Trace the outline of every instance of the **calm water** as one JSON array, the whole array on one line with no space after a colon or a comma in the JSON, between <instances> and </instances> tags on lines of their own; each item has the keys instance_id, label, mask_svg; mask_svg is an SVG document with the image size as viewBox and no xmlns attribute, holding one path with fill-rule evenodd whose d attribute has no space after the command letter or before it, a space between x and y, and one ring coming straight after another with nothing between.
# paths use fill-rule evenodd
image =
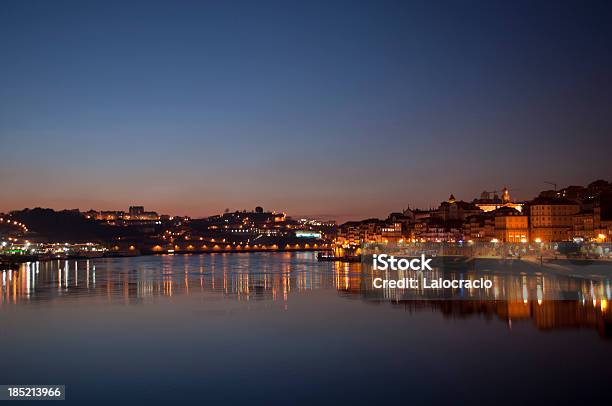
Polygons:
<instances>
[{"instance_id":1,"label":"calm water","mask_svg":"<svg viewBox=\"0 0 612 406\"><path fill-rule=\"evenodd\" d=\"M160 256L26 264L18 271L4 272L0 308L0 384L66 384L68 402L162 403L189 401L212 404L220 402L259 404L455 403L460 402L533 403L611 401L607 385L612 377L612 318L609 306L610 282L598 276L580 277L557 274L492 275L508 300L496 300L496 292L489 292L478 300L406 300L402 292L371 289L372 272L356 264L318 263L313 253L256 253L189 256ZM578 292L577 300L548 300L566 291ZM463 297L474 298L464 291Z\"/></svg>"}]
</instances>

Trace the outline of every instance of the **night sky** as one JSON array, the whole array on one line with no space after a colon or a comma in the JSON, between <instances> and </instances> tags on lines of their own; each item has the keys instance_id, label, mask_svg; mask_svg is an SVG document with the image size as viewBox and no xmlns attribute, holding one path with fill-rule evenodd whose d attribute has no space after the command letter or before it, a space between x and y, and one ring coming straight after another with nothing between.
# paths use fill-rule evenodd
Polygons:
<instances>
[{"instance_id":1,"label":"night sky","mask_svg":"<svg viewBox=\"0 0 612 406\"><path fill-rule=\"evenodd\" d=\"M531 1L382 2L334 1L113 2L3 1L0 9L0 212L29 207L123 209L134 203L163 213L202 216L259 205L291 214L340 219L380 216L406 208L435 206L452 192L459 199L471 200L483 191L511 187L516 198L529 199L548 186L543 181L582 185L599 178L612 179L612 1L541 2Z\"/></svg>"}]
</instances>

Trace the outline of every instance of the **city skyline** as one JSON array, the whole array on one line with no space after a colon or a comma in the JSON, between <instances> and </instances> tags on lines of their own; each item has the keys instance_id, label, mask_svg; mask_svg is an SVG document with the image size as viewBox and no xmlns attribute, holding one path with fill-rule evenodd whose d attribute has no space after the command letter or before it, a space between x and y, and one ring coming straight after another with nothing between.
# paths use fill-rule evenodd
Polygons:
<instances>
[{"instance_id":1,"label":"city skyline","mask_svg":"<svg viewBox=\"0 0 612 406\"><path fill-rule=\"evenodd\" d=\"M386 217L389 213L400 212L406 209L427 211L436 209L441 203L447 202L449 197L454 200L470 203L482 200L484 194L488 194L487 198L501 201L507 199L507 202L516 202L527 203L548 192L557 191L559 197L563 197L562 190L581 187L584 191L590 183L609 182L602 178L592 180L582 185L561 185L543 182L551 188L542 188L529 199L516 198L514 191L522 189L508 189L504 187L497 190L482 190L480 194L471 198L465 198L462 191L447 192L445 197L427 206L418 206L408 202L402 206L390 208L387 212L376 215L364 216L360 218L354 217L346 217L330 215L295 214L284 208L273 208L265 207L265 211L280 213L296 219L303 218L308 218L326 221L335 221L339 223L347 221L357 221L370 218ZM144 211L145 206L139 206L138 203L130 202L126 206L118 207L107 207L91 206L86 208L69 206L63 207L33 206L9 209L4 211L0 210L0 213L7 213L31 209L50 209L58 211L67 210L77 210L82 213L97 212L120 213L131 214L133 209ZM168 212L146 205L147 209L154 209L150 213L157 215L164 215L202 219L224 213L243 212L250 212L259 209L264 210L260 204L254 204L249 207L245 206L232 208L228 207L218 211L200 216L194 216L187 214Z\"/></svg>"},{"instance_id":2,"label":"city skyline","mask_svg":"<svg viewBox=\"0 0 612 406\"><path fill-rule=\"evenodd\" d=\"M216 4L129 3L43 3L3 2L0 20L3 32L0 49L7 62L0 69L0 187L4 192L0 212L35 207L111 210L137 203L161 212L198 217L260 205L300 216L346 219L378 217L408 205L429 208L453 193L458 199L471 200L487 189L518 188L513 194L520 199L533 199L549 180L560 185L585 184L597 178L612 179L608 150L612 149L612 105L609 2L593 2L587 9L579 2L549 3L515 2L511 6L481 2L470 4L345 3L288 5L284 2Z\"/></svg>"},{"instance_id":3,"label":"city skyline","mask_svg":"<svg viewBox=\"0 0 612 406\"><path fill-rule=\"evenodd\" d=\"M79 405L92 403L260 405L423 404L486 403L605 404L612 344L612 0L435 0L260 0L207 1L203 0L4 0L0 2L0 311L2 315L0 400L58 400Z\"/></svg>"}]
</instances>

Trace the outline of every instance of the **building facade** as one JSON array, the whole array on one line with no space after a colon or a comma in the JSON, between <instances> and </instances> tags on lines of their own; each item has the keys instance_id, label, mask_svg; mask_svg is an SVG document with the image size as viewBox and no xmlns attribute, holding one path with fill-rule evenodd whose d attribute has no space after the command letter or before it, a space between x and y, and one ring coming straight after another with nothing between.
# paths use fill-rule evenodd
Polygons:
<instances>
[{"instance_id":1,"label":"building facade","mask_svg":"<svg viewBox=\"0 0 612 406\"><path fill-rule=\"evenodd\" d=\"M507 207L502 207L494 211L494 219L495 237L498 241L503 242L517 243L521 242L525 243L529 241L529 217L523 214L519 211L513 208Z\"/></svg>"},{"instance_id":2,"label":"building facade","mask_svg":"<svg viewBox=\"0 0 612 406\"><path fill-rule=\"evenodd\" d=\"M564 241L570 238L573 225L573 218L580 210L579 204L573 201L562 198L554 198L538 197L529 203L529 212L530 234L532 241L545 242Z\"/></svg>"}]
</instances>

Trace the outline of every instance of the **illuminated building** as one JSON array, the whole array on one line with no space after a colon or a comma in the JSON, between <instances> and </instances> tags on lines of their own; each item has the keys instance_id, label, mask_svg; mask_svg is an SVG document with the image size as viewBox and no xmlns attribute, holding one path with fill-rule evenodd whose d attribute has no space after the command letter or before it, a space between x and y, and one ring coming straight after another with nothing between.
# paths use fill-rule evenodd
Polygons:
<instances>
[{"instance_id":1,"label":"illuminated building","mask_svg":"<svg viewBox=\"0 0 612 406\"><path fill-rule=\"evenodd\" d=\"M420 241L433 242L440 242L457 241L462 239L462 224L461 220L445 220L439 217L431 217L418 222L414 226L414 238Z\"/></svg>"},{"instance_id":2,"label":"illuminated building","mask_svg":"<svg viewBox=\"0 0 612 406\"><path fill-rule=\"evenodd\" d=\"M478 215L469 216L463 224L463 232L464 240L481 241L491 241L491 239L495 237L495 222L492 212Z\"/></svg>"},{"instance_id":3,"label":"illuminated building","mask_svg":"<svg viewBox=\"0 0 612 406\"><path fill-rule=\"evenodd\" d=\"M128 213L121 211L99 211L91 210L84 213L85 218L99 221L114 222L119 220L126 221L159 221L160 217L157 212L149 211L145 211L143 206L130 206Z\"/></svg>"},{"instance_id":4,"label":"illuminated building","mask_svg":"<svg viewBox=\"0 0 612 406\"><path fill-rule=\"evenodd\" d=\"M339 226L338 230L338 234L336 240L337 245L345 247L352 246L357 246L361 244L360 231L360 222L356 221L351 221L343 224Z\"/></svg>"},{"instance_id":5,"label":"illuminated building","mask_svg":"<svg viewBox=\"0 0 612 406\"><path fill-rule=\"evenodd\" d=\"M523 203L513 203L508 189L503 187L502 192L502 198L499 197L496 192L483 191L481 195L480 199L475 199L473 202L479 209L485 212L491 212L498 209L503 207L507 207L515 209L522 213Z\"/></svg>"},{"instance_id":6,"label":"illuminated building","mask_svg":"<svg viewBox=\"0 0 612 406\"><path fill-rule=\"evenodd\" d=\"M387 229L386 234L396 241L401 239L401 224L397 223L389 225L383 220L373 218L360 221L353 221L347 222L339 226L336 241L336 245L347 246L358 246L364 243L376 243L385 242L383 236L383 229ZM397 231L399 228L399 234Z\"/></svg>"},{"instance_id":7,"label":"illuminated building","mask_svg":"<svg viewBox=\"0 0 612 406\"><path fill-rule=\"evenodd\" d=\"M529 220L528 216L523 214L517 210L509 207L502 207L494 211L494 219L495 237L501 242L507 242L516 243L523 242L525 243L529 241Z\"/></svg>"},{"instance_id":8,"label":"illuminated building","mask_svg":"<svg viewBox=\"0 0 612 406\"><path fill-rule=\"evenodd\" d=\"M155 221L160 219L160 216L155 212L149 212L145 211L143 206L130 206L129 208L128 215L123 217L126 220L146 220Z\"/></svg>"},{"instance_id":9,"label":"illuminated building","mask_svg":"<svg viewBox=\"0 0 612 406\"><path fill-rule=\"evenodd\" d=\"M529 203L530 233L532 240L544 242L561 241L569 239L573 224L573 216L577 214L580 210L579 205L575 202L567 199L538 197Z\"/></svg>"},{"instance_id":10,"label":"illuminated building","mask_svg":"<svg viewBox=\"0 0 612 406\"><path fill-rule=\"evenodd\" d=\"M369 219L362 221L359 227L360 233L360 239L364 242L384 242L382 236L382 228L387 225L384 221L377 219Z\"/></svg>"},{"instance_id":11,"label":"illuminated building","mask_svg":"<svg viewBox=\"0 0 612 406\"><path fill-rule=\"evenodd\" d=\"M381 236L384 242L398 242L403 239L402 232L402 223L398 222L394 222L381 227Z\"/></svg>"},{"instance_id":12,"label":"illuminated building","mask_svg":"<svg viewBox=\"0 0 612 406\"><path fill-rule=\"evenodd\" d=\"M572 216L572 230L571 234L572 238L581 238L587 241L589 241L596 237L595 229L594 224L594 211L582 211Z\"/></svg>"}]
</instances>

